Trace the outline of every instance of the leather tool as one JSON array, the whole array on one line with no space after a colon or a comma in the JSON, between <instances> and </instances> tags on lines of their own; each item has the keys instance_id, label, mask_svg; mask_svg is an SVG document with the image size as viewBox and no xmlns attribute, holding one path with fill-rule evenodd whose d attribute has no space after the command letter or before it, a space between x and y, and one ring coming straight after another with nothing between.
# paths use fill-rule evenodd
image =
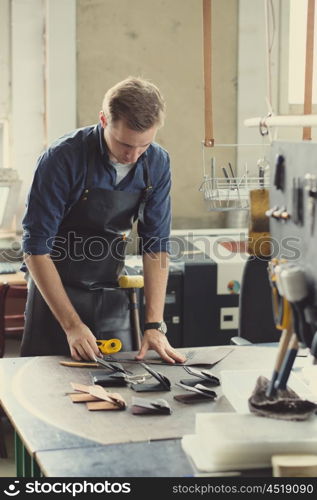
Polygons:
<instances>
[{"instance_id":1,"label":"leather tool","mask_svg":"<svg viewBox=\"0 0 317 500\"><path fill-rule=\"evenodd\" d=\"M100 358L96 358L96 363L106 368L111 372L120 372L126 374L132 374L132 372L123 368L123 366L119 363L112 363Z\"/></svg>"},{"instance_id":2,"label":"leather tool","mask_svg":"<svg viewBox=\"0 0 317 500\"><path fill-rule=\"evenodd\" d=\"M286 390L287 386L287 382L298 351L298 340L297 335L298 334L294 333L291 339L289 344L289 348L285 355L280 368L280 371L277 377L276 381L274 385L275 390Z\"/></svg>"},{"instance_id":3,"label":"leather tool","mask_svg":"<svg viewBox=\"0 0 317 500\"><path fill-rule=\"evenodd\" d=\"M150 384L138 383L131 386L132 389L137 392L142 392L163 391L171 391L171 383L169 379L161 373L157 372L148 366L144 363L140 363L143 368L149 372L158 382L158 384Z\"/></svg>"},{"instance_id":4,"label":"leather tool","mask_svg":"<svg viewBox=\"0 0 317 500\"><path fill-rule=\"evenodd\" d=\"M193 403L197 402L214 400L218 396L215 392L209 388L199 383L194 386L190 386L185 384L179 381L176 385L188 391L196 394L189 394L174 395L174 399L183 403Z\"/></svg>"},{"instance_id":5,"label":"leather tool","mask_svg":"<svg viewBox=\"0 0 317 500\"><path fill-rule=\"evenodd\" d=\"M310 347L312 340L312 333L309 325L307 324L304 312L309 296L309 292L307 280L305 272L303 268L293 265L295 266L283 266L281 271L280 278L284 292L286 298L291 305L293 311L295 332L306 347Z\"/></svg>"},{"instance_id":6,"label":"leather tool","mask_svg":"<svg viewBox=\"0 0 317 500\"><path fill-rule=\"evenodd\" d=\"M125 386L129 383L130 384L144 383L146 379L151 377L150 373L145 373L134 375L128 375L124 373L120 372L116 372L106 373L105 370L96 370L90 373L93 383L100 386L105 387Z\"/></svg>"},{"instance_id":7,"label":"leather tool","mask_svg":"<svg viewBox=\"0 0 317 500\"><path fill-rule=\"evenodd\" d=\"M115 353L120 351L122 347L122 343L119 339L113 338L115 339L105 340L97 339L96 342L98 347L102 354L110 354Z\"/></svg>"},{"instance_id":8,"label":"leather tool","mask_svg":"<svg viewBox=\"0 0 317 500\"><path fill-rule=\"evenodd\" d=\"M298 266L291 266L289 267L284 267L280 274L280 278L285 297L291 305L293 313L295 332L291 340L289 350L284 359L280 371L279 375L275 383L275 389L286 389L287 382L298 351L298 338L300 338L307 347L310 347L312 339L310 328L306 323L303 308L304 302L308 295L308 288L304 271Z\"/></svg>"},{"instance_id":9,"label":"leather tool","mask_svg":"<svg viewBox=\"0 0 317 500\"><path fill-rule=\"evenodd\" d=\"M180 380L180 382L186 385L192 386L196 386L198 382L197 378L203 380L205 385L210 386L218 386L220 385L220 381L218 377L214 376L212 373L202 370L201 371L187 366L184 366L184 370L191 375L192 375L196 378L192 379L186 379Z\"/></svg>"},{"instance_id":10,"label":"leather tool","mask_svg":"<svg viewBox=\"0 0 317 500\"><path fill-rule=\"evenodd\" d=\"M80 367L78 368L84 367L88 367L90 368L99 366L97 362L92 362L74 361L60 361L59 364L63 366L74 367Z\"/></svg>"},{"instance_id":11,"label":"leather tool","mask_svg":"<svg viewBox=\"0 0 317 500\"><path fill-rule=\"evenodd\" d=\"M276 389L275 385L282 369L288 346L292 335L293 327L292 317L290 304L286 298L284 292L280 276L283 266L279 264L277 259L273 259L268 265L270 282L272 287L273 303L274 314L275 318L276 328L282 330L282 333L279 342L278 351L271 379L267 387L266 394L268 398L272 397L276 395Z\"/></svg>"},{"instance_id":12,"label":"leather tool","mask_svg":"<svg viewBox=\"0 0 317 500\"><path fill-rule=\"evenodd\" d=\"M138 307L138 303L137 299L136 288L144 288L144 280L143 276L139 275L123 275L119 277L118 281L120 288L125 289L129 289L130 306L132 313L133 323L134 349L139 350L141 346L141 334L139 314Z\"/></svg>"}]
</instances>

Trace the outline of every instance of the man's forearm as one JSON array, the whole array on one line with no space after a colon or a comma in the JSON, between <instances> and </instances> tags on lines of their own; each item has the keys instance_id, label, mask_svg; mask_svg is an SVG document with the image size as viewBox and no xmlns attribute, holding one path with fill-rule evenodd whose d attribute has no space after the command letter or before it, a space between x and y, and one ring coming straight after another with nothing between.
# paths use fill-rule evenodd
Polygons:
<instances>
[{"instance_id":1,"label":"man's forearm","mask_svg":"<svg viewBox=\"0 0 317 500\"><path fill-rule=\"evenodd\" d=\"M145 322L157 322L163 320L166 291L168 276L169 258L168 253L164 252L148 254L143 255L144 288L146 306L145 307Z\"/></svg>"},{"instance_id":2,"label":"man's forearm","mask_svg":"<svg viewBox=\"0 0 317 500\"><path fill-rule=\"evenodd\" d=\"M81 323L81 320L69 299L56 268L49 255L25 255L25 262L30 273L37 287L54 315L65 332L69 329Z\"/></svg>"}]
</instances>

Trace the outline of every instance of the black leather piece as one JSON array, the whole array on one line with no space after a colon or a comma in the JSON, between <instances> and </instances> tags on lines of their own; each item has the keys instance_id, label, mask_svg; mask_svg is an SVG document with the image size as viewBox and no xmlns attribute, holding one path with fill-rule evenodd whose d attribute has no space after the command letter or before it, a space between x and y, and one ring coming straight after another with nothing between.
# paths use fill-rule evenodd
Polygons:
<instances>
[{"instance_id":1,"label":"black leather piece","mask_svg":"<svg viewBox=\"0 0 317 500\"><path fill-rule=\"evenodd\" d=\"M169 379L164 375L159 372L156 371L151 368L144 363L140 363L140 365L152 375L165 389L166 390L170 390L171 386L171 383Z\"/></svg>"},{"instance_id":2,"label":"black leather piece","mask_svg":"<svg viewBox=\"0 0 317 500\"><path fill-rule=\"evenodd\" d=\"M195 393L197 394L191 393L193 394L187 394L175 395L174 398L175 400L185 404L192 404L205 402L209 402L213 401L212 399L201 394Z\"/></svg>"},{"instance_id":3,"label":"black leather piece","mask_svg":"<svg viewBox=\"0 0 317 500\"><path fill-rule=\"evenodd\" d=\"M142 383L136 384L131 385L131 389L137 392L142 392L165 391L171 391L171 383L169 379L161 373L157 372L148 366L144 363L140 363L140 365L152 375L158 382L158 384L146 384Z\"/></svg>"},{"instance_id":4,"label":"black leather piece","mask_svg":"<svg viewBox=\"0 0 317 500\"><path fill-rule=\"evenodd\" d=\"M93 384L102 386L103 387L123 387L127 385L126 379L124 374L122 373L115 373L111 374L100 374L92 376Z\"/></svg>"},{"instance_id":5,"label":"black leather piece","mask_svg":"<svg viewBox=\"0 0 317 500\"><path fill-rule=\"evenodd\" d=\"M172 411L167 401L162 399L152 400L145 399L141 398L133 397L132 402L131 410L134 415L150 414L167 415L171 415Z\"/></svg>"},{"instance_id":6,"label":"black leather piece","mask_svg":"<svg viewBox=\"0 0 317 500\"><path fill-rule=\"evenodd\" d=\"M180 382L186 385L190 386L194 386L199 383L199 379L197 378L193 379L184 379L180 380ZM219 382L216 382L212 380L204 379L203 382L204 385L208 387L214 387L219 385ZM202 379L200 379L201 381L202 383Z\"/></svg>"},{"instance_id":7,"label":"black leather piece","mask_svg":"<svg viewBox=\"0 0 317 500\"><path fill-rule=\"evenodd\" d=\"M187 384L190 385L195 385L200 382L198 381L203 381L205 385L218 386L220 385L220 381L218 377L217 377L211 373L204 370L199 370L195 368L187 366L184 366L184 370L191 375L195 377L197 377L196 382L196 384Z\"/></svg>"},{"instance_id":8,"label":"black leather piece","mask_svg":"<svg viewBox=\"0 0 317 500\"><path fill-rule=\"evenodd\" d=\"M155 392L170 391L170 388L166 388L166 386L160 383L158 384L148 384L141 383L137 384L134 384L129 387L136 392Z\"/></svg>"},{"instance_id":9,"label":"black leather piece","mask_svg":"<svg viewBox=\"0 0 317 500\"><path fill-rule=\"evenodd\" d=\"M217 394L209 388L208 387L198 383L194 386L187 386L187 385L180 382L178 383L176 383L176 385L188 391L193 392L202 396L206 397L210 399L215 399L217 396Z\"/></svg>"}]
</instances>

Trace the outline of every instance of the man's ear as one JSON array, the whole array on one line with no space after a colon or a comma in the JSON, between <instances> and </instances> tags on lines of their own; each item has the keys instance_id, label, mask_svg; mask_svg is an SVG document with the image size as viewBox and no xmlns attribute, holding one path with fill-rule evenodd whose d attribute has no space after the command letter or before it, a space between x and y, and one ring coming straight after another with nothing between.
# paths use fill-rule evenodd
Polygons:
<instances>
[{"instance_id":1,"label":"man's ear","mask_svg":"<svg viewBox=\"0 0 317 500\"><path fill-rule=\"evenodd\" d=\"M105 128L107 125L107 119L103 111L100 111L99 114L99 118L102 128Z\"/></svg>"}]
</instances>

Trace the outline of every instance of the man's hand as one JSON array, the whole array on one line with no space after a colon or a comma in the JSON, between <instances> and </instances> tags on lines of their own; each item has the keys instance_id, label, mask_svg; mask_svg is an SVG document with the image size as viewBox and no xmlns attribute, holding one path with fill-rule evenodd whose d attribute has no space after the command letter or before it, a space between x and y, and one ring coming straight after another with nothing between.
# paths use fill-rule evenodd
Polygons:
<instances>
[{"instance_id":1,"label":"man's hand","mask_svg":"<svg viewBox=\"0 0 317 500\"><path fill-rule=\"evenodd\" d=\"M141 349L135 359L142 360L146 354L149 349L155 350L161 357L165 361L172 364L176 362L182 363L186 361L186 358L172 348L167 339L165 335L156 330L147 330L144 334L142 341Z\"/></svg>"},{"instance_id":2,"label":"man's hand","mask_svg":"<svg viewBox=\"0 0 317 500\"><path fill-rule=\"evenodd\" d=\"M96 358L101 356L101 354L96 343L96 338L88 327L88 326L83 323L79 323L74 326L70 328L66 331L67 340L70 348L72 358L78 361L82 359L87 360L95 360Z\"/></svg>"}]
</instances>

